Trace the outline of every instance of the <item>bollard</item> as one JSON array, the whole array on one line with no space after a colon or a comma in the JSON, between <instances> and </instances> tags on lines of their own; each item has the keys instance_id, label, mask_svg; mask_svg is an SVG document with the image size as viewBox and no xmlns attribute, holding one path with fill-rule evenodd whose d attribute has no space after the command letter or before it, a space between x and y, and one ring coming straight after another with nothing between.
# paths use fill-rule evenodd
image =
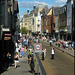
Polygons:
<instances>
[{"instance_id":1,"label":"bollard","mask_svg":"<svg viewBox=\"0 0 75 75\"><path fill-rule=\"evenodd\" d=\"M37 62L37 75L40 75L39 70L39 62Z\"/></svg>"}]
</instances>

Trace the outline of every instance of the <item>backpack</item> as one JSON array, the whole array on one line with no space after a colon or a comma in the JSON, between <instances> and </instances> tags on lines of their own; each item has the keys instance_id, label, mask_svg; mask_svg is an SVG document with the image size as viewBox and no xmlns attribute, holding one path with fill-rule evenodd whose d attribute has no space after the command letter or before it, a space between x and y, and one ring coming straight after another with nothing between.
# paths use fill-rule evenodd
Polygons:
<instances>
[{"instance_id":1,"label":"backpack","mask_svg":"<svg viewBox=\"0 0 75 75\"><path fill-rule=\"evenodd\" d=\"M33 58L31 60L31 64L34 63Z\"/></svg>"},{"instance_id":2,"label":"backpack","mask_svg":"<svg viewBox=\"0 0 75 75\"><path fill-rule=\"evenodd\" d=\"M30 53L28 56L28 60L30 57Z\"/></svg>"}]
</instances>

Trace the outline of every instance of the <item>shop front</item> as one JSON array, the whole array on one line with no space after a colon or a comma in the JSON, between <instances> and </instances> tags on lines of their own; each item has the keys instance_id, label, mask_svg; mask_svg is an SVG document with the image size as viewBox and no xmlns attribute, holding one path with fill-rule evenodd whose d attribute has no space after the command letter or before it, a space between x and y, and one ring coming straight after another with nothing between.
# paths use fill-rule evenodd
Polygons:
<instances>
[{"instance_id":1,"label":"shop front","mask_svg":"<svg viewBox=\"0 0 75 75\"><path fill-rule=\"evenodd\" d=\"M2 37L2 39L0 41L0 69L3 70L1 69L6 70L8 67L8 61L7 57L8 51L11 55L11 62L13 62L14 54L14 46L15 46L12 40L12 34L9 32L3 32Z\"/></svg>"}]
</instances>

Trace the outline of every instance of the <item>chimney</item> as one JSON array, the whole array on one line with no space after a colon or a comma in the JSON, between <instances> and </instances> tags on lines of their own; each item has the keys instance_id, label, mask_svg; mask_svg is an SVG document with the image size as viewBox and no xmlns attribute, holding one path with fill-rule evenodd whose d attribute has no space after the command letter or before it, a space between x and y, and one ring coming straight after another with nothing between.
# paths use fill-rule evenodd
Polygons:
<instances>
[{"instance_id":1,"label":"chimney","mask_svg":"<svg viewBox=\"0 0 75 75\"><path fill-rule=\"evenodd\" d=\"M42 11L43 7L43 4L39 4L39 12Z\"/></svg>"},{"instance_id":2,"label":"chimney","mask_svg":"<svg viewBox=\"0 0 75 75\"><path fill-rule=\"evenodd\" d=\"M24 15L28 14L26 13L25 11Z\"/></svg>"},{"instance_id":3,"label":"chimney","mask_svg":"<svg viewBox=\"0 0 75 75\"><path fill-rule=\"evenodd\" d=\"M49 6L45 5L45 9L48 9L48 7Z\"/></svg>"},{"instance_id":4,"label":"chimney","mask_svg":"<svg viewBox=\"0 0 75 75\"><path fill-rule=\"evenodd\" d=\"M29 14L29 8L27 11L27 14Z\"/></svg>"},{"instance_id":5,"label":"chimney","mask_svg":"<svg viewBox=\"0 0 75 75\"><path fill-rule=\"evenodd\" d=\"M34 9L37 7L34 5L33 8Z\"/></svg>"}]
</instances>

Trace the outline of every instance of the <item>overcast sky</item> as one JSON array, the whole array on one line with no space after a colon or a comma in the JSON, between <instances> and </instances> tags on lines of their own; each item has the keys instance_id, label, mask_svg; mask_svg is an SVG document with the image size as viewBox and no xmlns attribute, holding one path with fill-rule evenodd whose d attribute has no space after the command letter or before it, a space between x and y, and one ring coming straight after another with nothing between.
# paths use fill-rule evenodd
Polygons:
<instances>
[{"instance_id":1,"label":"overcast sky","mask_svg":"<svg viewBox=\"0 0 75 75\"><path fill-rule=\"evenodd\" d=\"M28 8L30 12L33 8L34 3L35 4L37 8L39 3L40 5L40 3L43 4L43 8L45 5L48 5L48 9L49 8L56 5L62 6L66 4L67 0L18 0L19 8L20 14L20 18L24 17L23 16L25 11L26 13ZM20 19L20 20L21 20L22 19Z\"/></svg>"}]
</instances>

